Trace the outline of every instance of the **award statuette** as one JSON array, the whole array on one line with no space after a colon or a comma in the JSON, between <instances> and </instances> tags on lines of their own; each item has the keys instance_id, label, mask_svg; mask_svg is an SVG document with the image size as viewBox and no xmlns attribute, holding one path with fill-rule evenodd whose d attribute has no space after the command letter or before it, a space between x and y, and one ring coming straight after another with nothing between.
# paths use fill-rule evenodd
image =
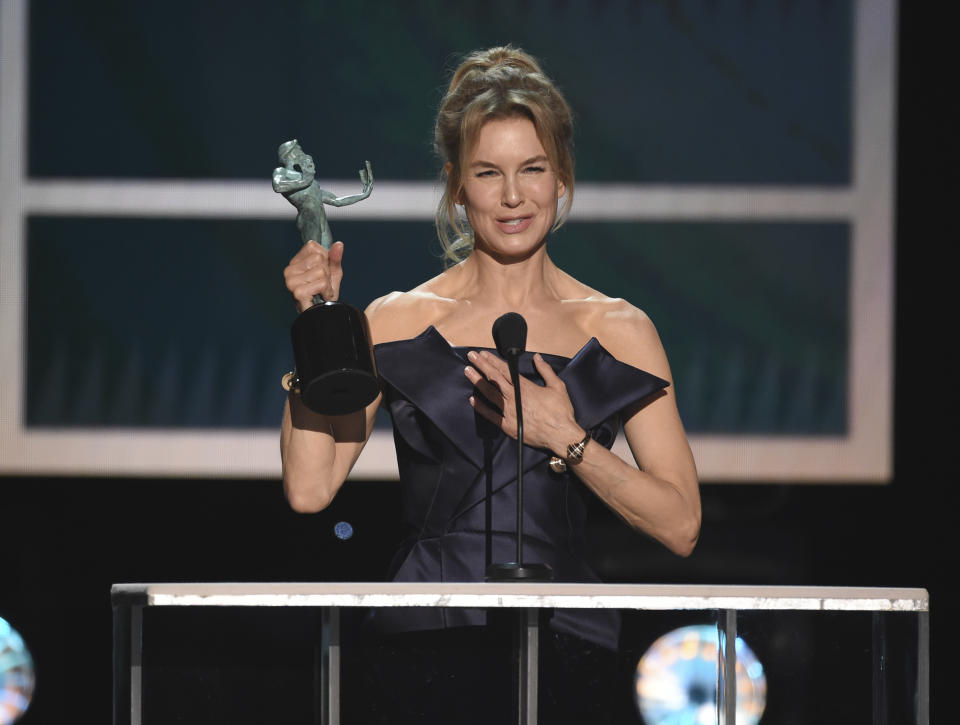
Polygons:
<instances>
[{"instance_id":1,"label":"award statuette","mask_svg":"<svg viewBox=\"0 0 960 725\"><path fill-rule=\"evenodd\" d=\"M292 376L284 376L284 386L300 394L305 405L315 412L328 415L341 415L361 410L377 397L379 388L366 317L362 311L348 304L325 300L319 295L315 295L312 306L298 315L290 330L296 368ZM338 207L352 204L369 197L373 186L373 175L369 160L360 171L362 193L340 198L320 187L315 180L315 163L295 139L281 144L278 153L281 166L273 171L272 182L274 191L283 195L297 210L297 226L302 244L315 239L328 251L333 240L324 209L325 204Z\"/></svg>"}]
</instances>

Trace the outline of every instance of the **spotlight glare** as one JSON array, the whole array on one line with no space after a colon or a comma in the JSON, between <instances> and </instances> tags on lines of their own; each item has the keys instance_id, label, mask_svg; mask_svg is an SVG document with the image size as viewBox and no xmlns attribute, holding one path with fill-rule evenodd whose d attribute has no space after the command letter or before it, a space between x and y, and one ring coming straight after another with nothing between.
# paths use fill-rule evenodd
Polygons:
<instances>
[{"instance_id":1,"label":"spotlight glare","mask_svg":"<svg viewBox=\"0 0 960 725\"><path fill-rule=\"evenodd\" d=\"M635 678L637 705L645 725L717 725L717 700L719 637L716 625L695 625L674 630L660 637L639 660ZM765 708L766 681L762 665L747 644L738 636L735 645L737 657L736 674L737 707L736 718L738 725L757 725Z\"/></svg>"},{"instance_id":2,"label":"spotlight glare","mask_svg":"<svg viewBox=\"0 0 960 725\"><path fill-rule=\"evenodd\" d=\"M35 676L32 658L21 636L7 621L0 617L0 725L11 725L19 719L29 706L35 686Z\"/></svg>"}]
</instances>

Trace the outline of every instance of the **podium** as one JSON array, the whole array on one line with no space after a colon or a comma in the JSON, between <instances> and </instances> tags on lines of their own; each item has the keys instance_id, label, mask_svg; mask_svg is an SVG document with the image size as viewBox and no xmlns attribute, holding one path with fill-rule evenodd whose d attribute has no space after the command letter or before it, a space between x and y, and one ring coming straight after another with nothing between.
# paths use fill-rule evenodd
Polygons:
<instances>
[{"instance_id":1,"label":"podium","mask_svg":"<svg viewBox=\"0 0 960 725\"><path fill-rule=\"evenodd\" d=\"M326 725L340 725L341 610L348 608L410 607L460 607L515 610L520 625L518 647L519 724L532 725L537 722L538 660L541 609L609 609L655 612L701 612L717 625L719 635L717 700L718 722L722 725L736 724L736 678L725 674L736 672L736 639L742 626L755 627L760 616L765 624L755 634L799 612L814 616L869 616L873 724L887 724L890 662L899 658L911 661L910 724L929 725L929 596L925 589L887 588L585 584L551 583L162 583L114 584L111 591L114 621L114 725L143 725L143 658L144 610L157 607L250 608L317 608L322 620L319 669L322 703L320 720ZM892 641L888 634L891 617L900 625L909 618L907 645Z\"/></svg>"}]
</instances>

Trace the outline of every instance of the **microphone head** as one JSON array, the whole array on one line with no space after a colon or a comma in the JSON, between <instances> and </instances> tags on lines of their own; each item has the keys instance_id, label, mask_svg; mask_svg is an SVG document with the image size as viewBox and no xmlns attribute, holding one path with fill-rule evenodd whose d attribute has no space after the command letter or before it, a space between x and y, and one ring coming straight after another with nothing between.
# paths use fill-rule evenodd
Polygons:
<instances>
[{"instance_id":1,"label":"microphone head","mask_svg":"<svg viewBox=\"0 0 960 725\"><path fill-rule=\"evenodd\" d=\"M493 324L492 333L498 353L504 358L517 357L526 350L527 325L523 317L516 312L508 312L497 319Z\"/></svg>"}]
</instances>

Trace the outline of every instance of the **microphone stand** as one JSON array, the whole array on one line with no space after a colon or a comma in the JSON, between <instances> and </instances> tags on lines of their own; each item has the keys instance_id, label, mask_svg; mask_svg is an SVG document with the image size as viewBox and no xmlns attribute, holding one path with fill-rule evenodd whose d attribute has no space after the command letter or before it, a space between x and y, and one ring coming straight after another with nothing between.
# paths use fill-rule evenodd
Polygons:
<instances>
[{"instance_id":1,"label":"microphone stand","mask_svg":"<svg viewBox=\"0 0 960 725\"><path fill-rule=\"evenodd\" d=\"M489 565L485 577L487 581L549 581L553 579L553 570L549 565L538 563L524 563L523 551L523 421L519 375L519 356L524 351L526 339L526 323L518 313L508 313L494 322L494 338L497 344L498 351L507 361L515 394L515 399L517 426L517 458L516 561ZM510 336L510 340L503 339Z\"/></svg>"},{"instance_id":2,"label":"microphone stand","mask_svg":"<svg viewBox=\"0 0 960 725\"><path fill-rule=\"evenodd\" d=\"M520 388L519 359L526 346L526 323L518 313L506 313L493 324L493 335L499 354L507 361L515 394L517 432L516 561L490 565L486 572L486 580L501 582L509 581L528 582L553 580L553 572L549 564L525 564L523 556L523 419ZM518 611L514 640L515 644L517 675L515 686L517 725L536 725L538 717L540 611L534 608Z\"/></svg>"}]
</instances>

